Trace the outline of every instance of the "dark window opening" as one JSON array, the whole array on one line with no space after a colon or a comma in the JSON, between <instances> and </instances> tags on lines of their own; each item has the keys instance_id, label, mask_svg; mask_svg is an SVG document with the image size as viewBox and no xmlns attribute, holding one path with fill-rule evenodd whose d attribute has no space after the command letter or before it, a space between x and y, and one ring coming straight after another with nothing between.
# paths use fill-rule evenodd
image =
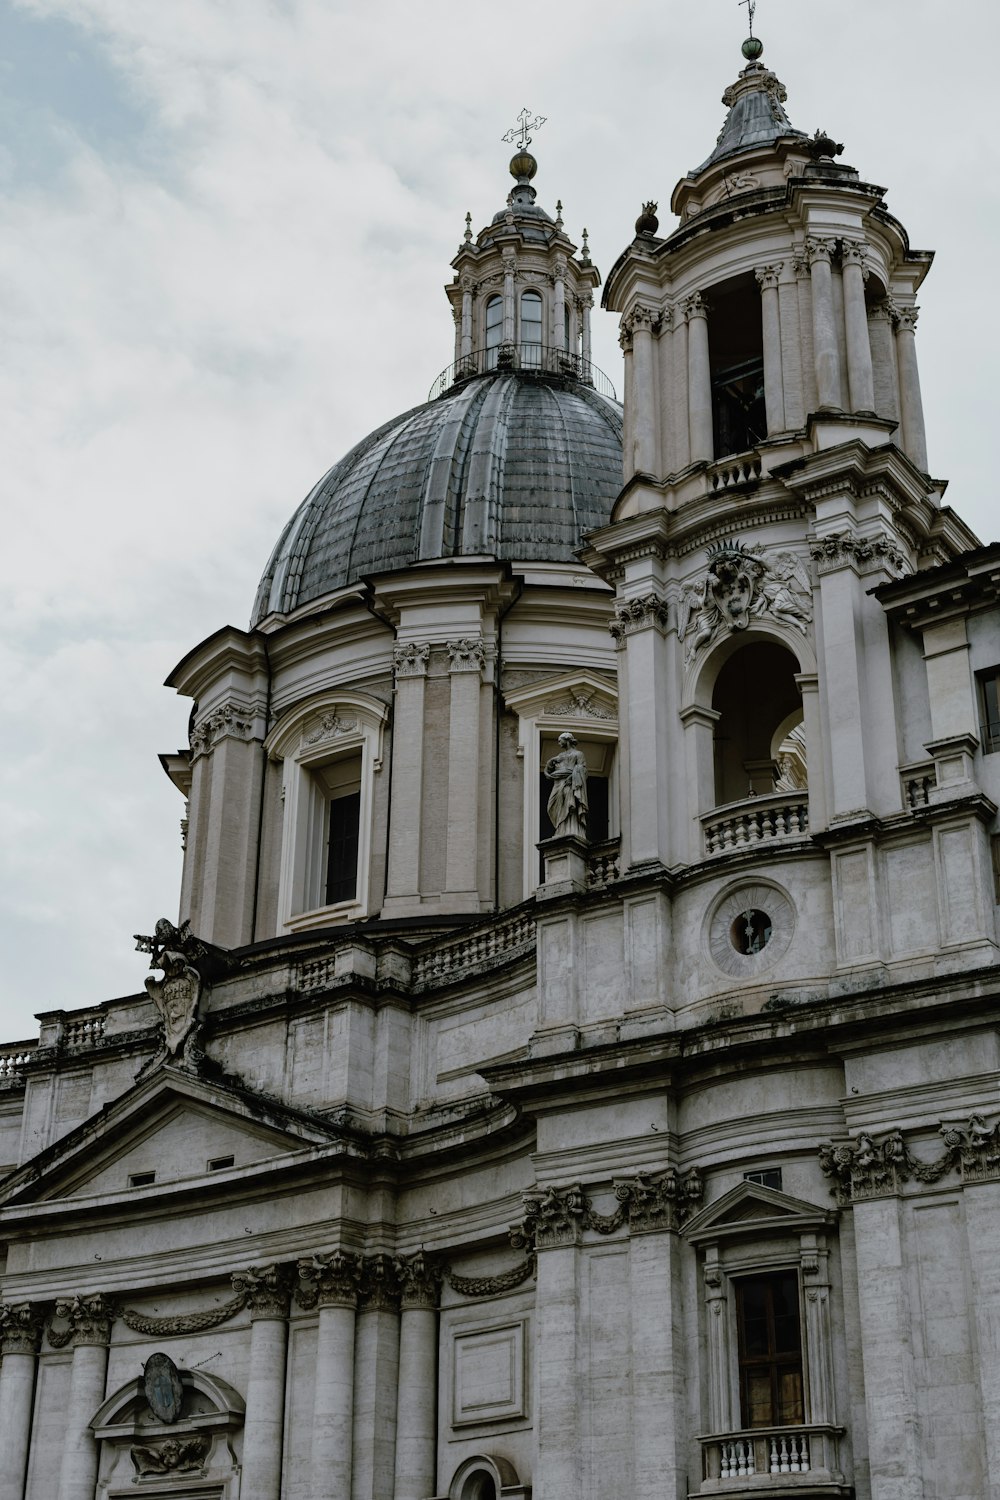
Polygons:
<instances>
[{"instance_id":1,"label":"dark window opening","mask_svg":"<svg viewBox=\"0 0 1000 1500\"><path fill-rule=\"evenodd\" d=\"M778 732L793 716L801 718L801 695L795 678L800 666L785 647L769 642L751 642L737 650L721 667L713 692L712 708L720 714L714 734L716 801L719 806L752 796L772 793L782 770L774 753L774 740ZM800 747L798 770L794 779L805 781L804 747Z\"/></svg>"},{"instance_id":2,"label":"dark window opening","mask_svg":"<svg viewBox=\"0 0 1000 1500\"><path fill-rule=\"evenodd\" d=\"M525 291L521 298L521 327L520 338L522 346L522 362L526 368L541 368L542 324L542 299L539 293L532 291Z\"/></svg>"},{"instance_id":3,"label":"dark window opening","mask_svg":"<svg viewBox=\"0 0 1000 1500\"><path fill-rule=\"evenodd\" d=\"M735 1281L736 1294L742 1427L747 1428L794 1425L804 1422L802 1354L797 1274L793 1270Z\"/></svg>"},{"instance_id":4,"label":"dark window opening","mask_svg":"<svg viewBox=\"0 0 1000 1500\"><path fill-rule=\"evenodd\" d=\"M325 900L328 905L355 899L357 892L357 876L360 818L360 790L333 797L329 805L328 839Z\"/></svg>"},{"instance_id":5,"label":"dark window opening","mask_svg":"<svg viewBox=\"0 0 1000 1500\"><path fill-rule=\"evenodd\" d=\"M1000 668L994 668L978 675L979 704L981 725L981 740L984 754L1000 752Z\"/></svg>"},{"instance_id":6,"label":"dark window opening","mask_svg":"<svg viewBox=\"0 0 1000 1500\"><path fill-rule=\"evenodd\" d=\"M782 1175L781 1168L775 1169L766 1169L744 1172L743 1177L744 1181L751 1182L780 1191L782 1190Z\"/></svg>"},{"instance_id":7,"label":"dark window opening","mask_svg":"<svg viewBox=\"0 0 1000 1500\"><path fill-rule=\"evenodd\" d=\"M129 1174L128 1181L129 1188L138 1188L152 1185L155 1181L156 1175L155 1171L142 1171Z\"/></svg>"},{"instance_id":8,"label":"dark window opening","mask_svg":"<svg viewBox=\"0 0 1000 1500\"><path fill-rule=\"evenodd\" d=\"M208 1171L218 1171L233 1167L235 1163L234 1155L225 1155L208 1160Z\"/></svg>"},{"instance_id":9,"label":"dark window opening","mask_svg":"<svg viewBox=\"0 0 1000 1500\"><path fill-rule=\"evenodd\" d=\"M501 296L493 296L487 301L485 311L485 331L486 369L493 369L497 367L499 347L502 341L503 313L503 304Z\"/></svg>"},{"instance_id":10,"label":"dark window opening","mask_svg":"<svg viewBox=\"0 0 1000 1500\"><path fill-rule=\"evenodd\" d=\"M716 459L752 450L767 437L767 419L764 395L762 316L760 293L753 277L748 274L713 288L709 293L709 341L714 433L714 450Z\"/></svg>"}]
</instances>

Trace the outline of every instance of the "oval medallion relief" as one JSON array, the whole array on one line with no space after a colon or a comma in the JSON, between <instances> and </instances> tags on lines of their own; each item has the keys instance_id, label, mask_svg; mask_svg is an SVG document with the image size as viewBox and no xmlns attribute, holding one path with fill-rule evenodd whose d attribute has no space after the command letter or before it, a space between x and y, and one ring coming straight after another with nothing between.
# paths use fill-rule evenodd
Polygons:
<instances>
[{"instance_id":1,"label":"oval medallion relief","mask_svg":"<svg viewBox=\"0 0 1000 1500\"><path fill-rule=\"evenodd\" d=\"M752 979L772 968L787 951L794 931L795 913L790 898L782 889L769 883L757 881L732 887L721 895L710 910L707 922L707 943L712 960L722 972L733 978Z\"/></svg>"}]
</instances>

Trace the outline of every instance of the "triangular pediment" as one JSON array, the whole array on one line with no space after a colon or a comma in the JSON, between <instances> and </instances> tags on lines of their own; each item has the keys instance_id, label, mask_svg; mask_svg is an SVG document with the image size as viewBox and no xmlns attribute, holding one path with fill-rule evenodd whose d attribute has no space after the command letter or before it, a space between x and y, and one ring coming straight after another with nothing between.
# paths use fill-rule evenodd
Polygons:
<instances>
[{"instance_id":1,"label":"triangular pediment","mask_svg":"<svg viewBox=\"0 0 1000 1500\"><path fill-rule=\"evenodd\" d=\"M63 1200L88 1201L147 1193L194 1179L222 1181L227 1172L247 1171L255 1165L329 1146L339 1135L332 1123L287 1108L229 1080L222 1082L197 1076L178 1067L166 1066L138 1082L126 1093L0 1182L0 1207Z\"/></svg>"},{"instance_id":2,"label":"triangular pediment","mask_svg":"<svg viewBox=\"0 0 1000 1500\"><path fill-rule=\"evenodd\" d=\"M508 691L504 695L506 706L524 719L541 719L554 725L563 720L582 726L605 724L616 727L618 714L616 683L586 668L551 676Z\"/></svg>"},{"instance_id":3,"label":"triangular pediment","mask_svg":"<svg viewBox=\"0 0 1000 1500\"><path fill-rule=\"evenodd\" d=\"M689 1221L684 1231L687 1238L697 1244L764 1232L798 1233L828 1227L834 1219L833 1211L757 1183L744 1181L702 1210Z\"/></svg>"}]
</instances>

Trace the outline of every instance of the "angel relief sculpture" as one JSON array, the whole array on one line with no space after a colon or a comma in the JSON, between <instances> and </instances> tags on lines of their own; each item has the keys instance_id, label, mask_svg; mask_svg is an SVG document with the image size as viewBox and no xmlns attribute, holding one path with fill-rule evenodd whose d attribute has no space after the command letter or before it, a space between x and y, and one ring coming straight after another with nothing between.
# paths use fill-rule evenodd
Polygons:
<instances>
[{"instance_id":1,"label":"angel relief sculpture","mask_svg":"<svg viewBox=\"0 0 1000 1500\"><path fill-rule=\"evenodd\" d=\"M686 585L682 591L678 619L678 637L687 643L684 662L689 665L699 649L723 635L747 628L752 621L766 616L806 633L811 618L809 577L801 558L787 550L766 558L761 547L746 548L740 541L723 543L708 550L709 566L701 582Z\"/></svg>"}]
</instances>

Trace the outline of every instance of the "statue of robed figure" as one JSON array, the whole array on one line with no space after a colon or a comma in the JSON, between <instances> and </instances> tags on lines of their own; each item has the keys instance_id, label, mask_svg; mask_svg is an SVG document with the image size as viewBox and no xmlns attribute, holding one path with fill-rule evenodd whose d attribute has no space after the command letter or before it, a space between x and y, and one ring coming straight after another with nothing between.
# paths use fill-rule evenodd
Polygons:
<instances>
[{"instance_id":1,"label":"statue of robed figure","mask_svg":"<svg viewBox=\"0 0 1000 1500\"><path fill-rule=\"evenodd\" d=\"M587 794L587 767L585 757L571 732L563 732L558 739L560 751L548 760L544 768L544 775L553 783L547 805L547 812L556 836L573 835L585 839L587 832L588 801Z\"/></svg>"}]
</instances>

